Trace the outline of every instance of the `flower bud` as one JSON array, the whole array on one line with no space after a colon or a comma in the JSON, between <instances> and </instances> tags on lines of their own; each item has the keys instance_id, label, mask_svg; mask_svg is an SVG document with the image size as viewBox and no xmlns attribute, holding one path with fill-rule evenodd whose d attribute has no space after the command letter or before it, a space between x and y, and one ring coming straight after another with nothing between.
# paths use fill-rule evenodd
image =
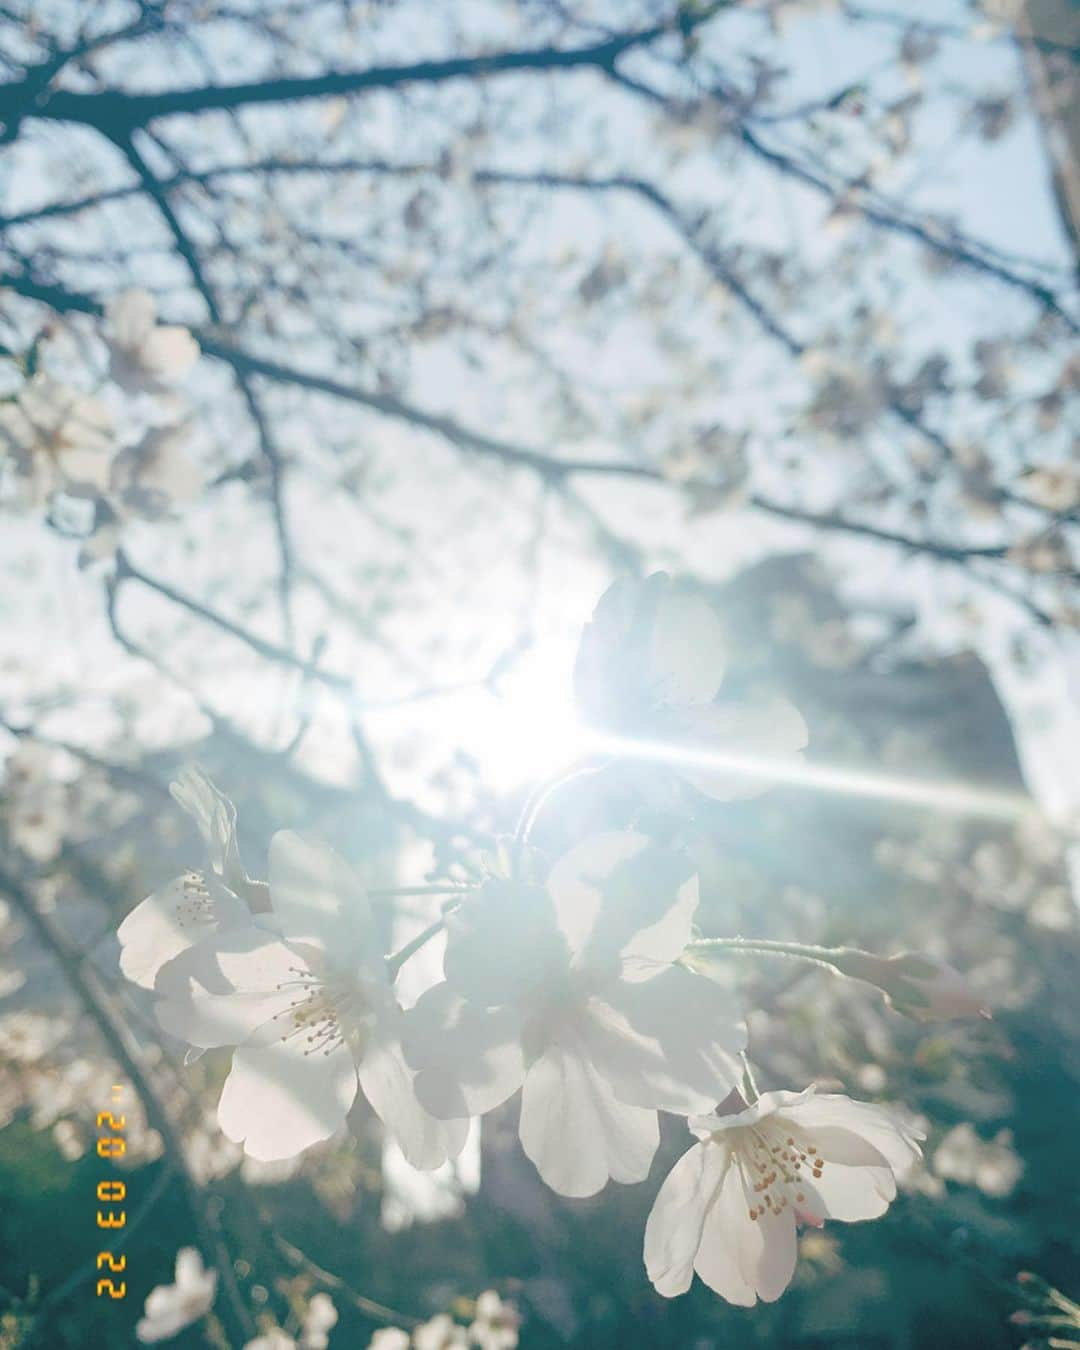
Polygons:
<instances>
[{"instance_id":1,"label":"flower bud","mask_svg":"<svg viewBox=\"0 0 1080 1350\"><path fill-rule=\"evenodd\" d=\"M837 954L834 964L844 974L874 985L882 990L891 1006L901 1013L919 1021L960 1019L976 1016L990 1018L991 1014L984 1002L960 973L947 964L914 953L904 953L886 959L866 952L849 949Z\"/></svg>"}]
</instances>

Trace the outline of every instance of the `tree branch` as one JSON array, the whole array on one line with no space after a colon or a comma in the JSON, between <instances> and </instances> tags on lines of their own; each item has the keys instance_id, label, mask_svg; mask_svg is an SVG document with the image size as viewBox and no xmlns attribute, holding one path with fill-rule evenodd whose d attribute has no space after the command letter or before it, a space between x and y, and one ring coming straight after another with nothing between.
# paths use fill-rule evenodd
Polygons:
<instances>
[{"instance_id":1,"label":"tree branch","mask_svg":"<svg viewBox=\"0 0 1080 1350\"><path fill-rule=\"evenodd\" d=\"M92 93L58 90L45 98L30 77L0 87L0 122L16 116L71 122L92 127L113 139L130 137L131 132L163 117L335 97L420 84L440 84L462 79L489 78L513 73L581 69L611 70L625 52L651 44L673 32L690 33L727 5L722 1L693 14L678 9L672 20L576 48L542 47L395 65L376 66L357 71L337 71L311 77L283 77L253 82L171 90L153 94L132 94L111 90Z\"/></svg>"}]
</instances>

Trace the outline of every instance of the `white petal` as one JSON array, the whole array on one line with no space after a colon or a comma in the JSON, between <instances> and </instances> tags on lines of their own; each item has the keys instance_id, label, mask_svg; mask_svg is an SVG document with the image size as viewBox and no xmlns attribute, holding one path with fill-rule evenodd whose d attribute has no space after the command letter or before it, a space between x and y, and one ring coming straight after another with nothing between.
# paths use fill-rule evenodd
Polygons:
<instances>
[{"instance_id":1,"label":"white petal","mask_svg":"<svg viewBox=\"0 0 1080 1350\"><path fill-rule=\"evenodd\" d=\"M126 978L146 989L153 988L157 973L165 963L218 928L238 925L250 921L250 913L240 900L212 877L204 879L208 906L205 911L196 902L195 888L203 884L188 874L177 878L145 899L129 913L119 927L117 935L121 946L120 967Z\"/></svg>"},{"instance_id":2,"label":"white petal","mask_svg":"<svg viewBox=\"0 0 1080 1350\"><path fill-rule=\"evenodd\" d=\"M619 704L619 692L626 687L626 671L639 675L643 670L648 632L647 623L640 624L635 634L635 616L642 607L641 600L653 578L644 583L630 578L620 578L613 583L598 601L590 621L583 630L576 659L573 679L575 698L586 722L593 726L620 729L624 719ZM659 585L666 585L668 579L659 573ZM637 661L630 654L637 648Z\"/></svg>"},{"instance_id":3,"label":"white petal","mask_svg":"<svg viewBox=\"0 0 1080 1350\"><path fill-rule=\"evenodd\" d=\"M522 1094L520 1136L523 1148L547 1184L559 1194L572 1197L586 1197L600 1191L610 1178L627 1184L645 1179L660 1139L656 1112L619 1103L586 1058L558 1044L550 1046L527 1071Z\"/></svg>"},{"instance_id":4,"label":"white petal","mask_svg":"<svg viewBox=\"0 0 1080 1350\"><path fill-rule=\"evenodd\" d=\"M797 1251L794 1215L790 1206L777 1216L766 1210L756 1221L749 1218L749 1210L759 1208L758 1197L745 1186L738 1163L733 1162L727 1173L719 1196L706 1218L695 1268L702 1280L728 1301L740 1306L753 1306L758 1296L767 1302L775 1301L787 1286L794 1272Z\"/></svg>"},{"instance_id":5,"label":"white petal","mask_svg":"<svg viewBox=\"0 0 1080 1350\"><path fill-rule=\"evenodd\" d=\"M108 487L110 472L110 463L108 457L101 452L106 447L87 446L61 451L56 457L56 462L69 485L80 485L103 490Z\"/></svg>"},{"instance_id":6,"label":"white petal","mask_svg":"<svg viewBox=\"0 0 1080 1350\"><path fill-rule=\"evenodd\" d=\"M185 327L164 325L156 328L142 343L139 355L140 362L150 374L165 379L178 379L194 364L200 353L199 346L190 332Z\"/></svg>"},{"instance_id":7,"label":"white petal","mask_svg":"<svg viewBox=\"0 0 1080 1350\"><path fill-rule=\"evenodd\" d=\"M721 624L712 607L700 597L680 592L669 587L658 601L653 622L648 664L649 689L654 703L681 705L709 703L716 695L723 679L727 656L727 644Z\"/></svg>"},{"instance_id":8,"label":"white petal","mask_svg":"<svg viewBox=\"0 0 1080 1350\"><path fill-rule=\"evenodd\" d=\"M152 295L143 289L133 288L113 297L107 302L105 310L107 332L110 339L122 347L136 347L153 329L156 316L156 304Z\"/></svg>"},{"instance_id":9,"label":"white petal","mask_svg":"<svg viewBox=\"0 0 1080 1350\"><path fill-rule=\"evenodd\" d=\"M240 1044L287 1009L298 998L306 964L299 953L250 922L244 927L221 931L182 952L160 969L154 986L159 996L154 1011L162 1028L190 1044L206 1048Z\"/></svg>"},{"instance_id":10,"label":"white petal","mask_svg":"<svg viewBox=\"0 0 1080 1350\"><path fill-rule=\"evenodd\" d=\"M560 857L552 867L547 880L547 890L554 905L556 922L574 956L580 954L592 938L604 902L604 884L613 872L647 848L650 842L647 836L629 831L608 831L591 835Z\"/></svg>"},{"instance_id":11,"label":"white petal","mask_svg":"<svg viewBox=\"0 0 1080 1350\"><path fill-rule=\"evenodd\" d=\"M453 1120L486 1113L507 1099L521 1085L524 1074L520 1013L512 1006L487 1010L465 1002L444 982L427 991L404 1016L403 1049L406 1060L416 1072L415 1088L423 1107L441 1119Z\"/></svg>"},{"instance_id":12,"label":"white petal","mask_svg":"<svg viewBox=\"0 0 1080 1350\"><path fill-rule=\"evenodd\" d=\"M887 1166L846 1166L827 1161L820 1178L807 1180L801 1189L806 1199L798 1206L817 1222L828 1219L853 1222L879 1217L886 1212L896 1194L895 1178Z\"/></svg>"},{"instance_id":13,"label":"white petal","mask_svg":"<svg viewBox=\"0 0 1080 1350\"><path fill-rule=\"evenodd\" d=\"M170 792L179 805L192 816L205 843L212 868L231 886L236 886L245 879L240 862L236 831L236 809L232 802L221 793L205 773L197 765L187 765L170 786Z\"/></svg>"},{"instance_id":14,"label":"white petal","mask_svg":"<svg viewBox=\"0 0 1080 1350\"><path fill-rule=\"evenodd\" d=\"M358 1067L360 1087L376 1114L397 1140L406 1159L413 1167L432 1171L461 1152L468 1129L468 1119L446 1121L437 1119L424 1110L417 1099L413 1074L404 1059L399 1041L380 1033L373 1044L365 1050Z\"/></svg>"},{"instance_id":15,"label":"white petal","mask_svg":"<svg viewBox=\"0 0 1080 1350\"><path fill-rule=\"evenodd\" d=\"M762 697L720 702L694 708L673 721L667 736L675 745L685 745L688 750L747 757L754 760L777 761L780 768L787 761L796 760L809 739L806 724L801 715L789 701L781 697ZM754 797L769 788L770 777L694 765L676 765L679 776L715 801Z\"/></svg>"},{"instance_id":16,"label":"white petal","mask_svg":"<svg viewBox=\"0 0 1080 1350\"><path fill-rule=\"evenodd\" d=\"M834 1126L851 1131L869 1142L884 1158L897 1176L904 1177L921 1155L919 1140L924 1137L886 1107L853 1100L841 1094L804 1094L796 1105L781 1108L784 1115L791 1118L810 1135L824 1126Z\"/></svg>"},{"instance_id":17,"label":"white petal","mask_svg":"<svg viewBox=\"0 0 1080 1350\"><path fill-rule=\"evenodd\" d=\"M736 1003L724 989L676 964L644 983L616 982L603 997L590 1000L582 1029L592 1059L620 1100L637 1106L658 1108L683 1114L708 1111L727 1096L742 1072L737 1056L746 1044L746 1027Z\"/></svg>"},{"instance_id":18,"label":"white petal","mask_svg":"<svg viewBox=\"0 0 1080 1350\"><path fill-rule=\"evenodd\" d=\"M628 831L610 831L592 835L559 859L546 882L556 910L558 924L569 945L576 967L601 970L626 963L639 967L641 977L652 973L648 965L667 961L680 954L690 938L692 918L698 903L692 865L684 855L654 844L647 836Z\"/></svg>"},{"instance_id":19,"label":"white petal","mask_svg":"<svg viewBox=\"0 0 1080 1350\"><path fill-rule=\"evenodd\" d=\"M529 988L559 978L569 967L567 944L558 930L551 897L539 887L492 881L468 898L458 911L448 917L444 972L447 983L471 1003L488 1007L513 1002Z\"/></svg>"},{"instance_id":20,"label":"white petal","mask_svg":"<svg viewBox=\"0 0 1080 1350\"><path fill-rule=\"evenodd\" d=\"M305 1053L306 1041L297 1036L266 1047L237 1049L218 1104L218 1124L227 1138L243 1145L247 1155L261 1161L276 1161L293 1157L312 1145L331 1136L344 1123L357 1091L357 1080L351 1052L343 1043L327 1053Z\"/></svg>"},{"instance_id":21,"label":"white petal","mask_svg":"<svg viewBox=\"0 0 1080 1350\"><path fill-rule=\"evenodd\" d=\"M671 897L670 906L653 924L634 933L622 949L623 978L627 980L650 979L658 966L666 966L678 960L693 936L693 919L699 903L699 885L696 873L678 886ZM638 884L672 887L682 872L681 868L664 876L646 870L654 857L651 849L641 860L644 865Z\"/></svg>"},{"instance_id":22,"label":"white petal","mask_svg":"<svg viewBox=\"0 0 1080 1350\"><path fill-rule=\"evenodd\" d=\"M689 1290L706 1216L723 1183L730 1160L730 1149L706 1142L694 1145L677 1161L658 1192L646 1224L644 1240L644 1257L648 1278L664 1297L674 1297Z\"/></svg>"},{"instance_id":23,"label":"white petal","mask_svg":"<svg viewBox=\"0 0 1080 1350\"><path fill-rule=\"evenodd\" d=\"M336 964L346 967L354 963L381 963L367 892L354 870L330 847L290 831L280 831L272 837L269 853L269 875L272 909L283 935L291 940L316 941L324 947Z\"/></svg>"}]
</instances>

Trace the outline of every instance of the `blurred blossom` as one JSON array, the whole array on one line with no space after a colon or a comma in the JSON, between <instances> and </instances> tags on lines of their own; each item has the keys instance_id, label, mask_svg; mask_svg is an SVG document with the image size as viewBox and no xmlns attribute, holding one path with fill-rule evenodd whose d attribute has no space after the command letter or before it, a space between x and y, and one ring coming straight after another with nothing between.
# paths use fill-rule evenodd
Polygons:
<instances>
[{"instance_id":1,"label":"blurred blossom","mask_svg":"<svg viewBox=\"0 0 1080 1350\"><path fill-rule=\"evenodd\" d=\"M273 1327L244 1345L244 1350L298 1350L298 1343L282 1329L277 1327Z\"/></svg>"},{"instance_id":2,"label":"blurred blossom","mask_svg":"<svg viewBox=\"0 0 1080 1350\"><path fill-rule=\"evenodd\" d=\"M312 1296L304 1315L301 1328L300 1343L304 1350L327 1350L329 1343L329 1334L338 1321L338 1313L328 1293L320 1292Z\"/></svg>"},{"instance_id":3,"label":"blurred blossom","mask_svg":"<svg viewBox=\"0 0 1080 1350\"><path fill-rule=\"evenodd\" d=\"M152 520L167 514L176 506L189 504L199 497L205 486L205 477L189 453L191 435L190 426L183 424L179 426L154 426L147 429L140 440L117 454L110 469L109 491L115 507L120 513Z\"/></svg>"},{"instance_id":4,"label":"blurred blossom","mask_svg":"<svg viewBox=\"0 0 1080 1350\"><path fill-rule=\"evenodd\" d=\"M0 469L6 456L13 470L21 499L29 506L41 506L59 490L103 489L107 486L113 438L113 421L108 409L98 400L39 372L24 383L14 400L0 403Z\"/></svg>"},{"instance_id":5,"label":"blurred blossom","mask_svg":"<svg viewBox=\"0 0 1080 1350\"><path fill-rule=\"evenodd\" d=\"M483 1350L514 1350L519 1341L520 1314L512 1304L503 1301L495 1290L486 1290L477 1297L474 1319L468 1330L469 1342Z\"/></svg>"},{"instance_id":6,"label":"blurred blossom","mask_svg":"<svg viewBox=\"0 0 1080 1350\"><path fill-rule=\"evenodd\" d=\"M43 864L53 861L61 851L68 821L67 786L58 777L58 764L61 756L48 746L24 738L7 761L3 796L0 800L0 811L6 819L8 834L12 844L34 862Z\"/></svg>"},{"instance_id":7,"label":"blurred blossom","mask_svg":"<svg viewBox=\"0 0 1080 1350\"><path fill-rule=\"evenodd\" d=\"M418 1328L413 1332L412 1343L414 1350L455 1350L459 1347L467 1347L468 1340L465 1328L459 1325L447 1314L439 1314Z\"/></svg>"},{"instance_id":8,"label":"blurred blossom","mask_svg":"<svg viewBox=\"0 0 1080 1350\"><path fill-rule=\"evenodd\" d=\"M369 1343L368 1350L410 1350L411 1338L408 1332L396 1327L387 1327L376 1330Z\"/></svg>"},{"instance_id":9,"label":"blurred blossom","mask_svg":"<svg viewBox=\"0 0 1080 1350\"><path fill-rule=\"evenodd\" d=\"M1026 470L1019 476L1020 489L1024 496L1038 505L1057 514L1065 514L1075 510L1080 504L1080 469L1075 465L1062 464L1057 466L1035 467Z\"/></svg>"},{"instance_id":10,"label":"blurred blossom","mask_svg":"<svg viewBox=\"0 0 1080 1350\"><path fill-rule=\"evenodd\" d=\"M158 393L185 375L200 355L198 344L187 329L179 326L161 326L156 323L156 301L146 290L131 289L111 299L106 308L104 332L110 355L109 373L112 379L128 393Z\"/></svg>"},{"instance_id":11,"label":"blurred blossom","mask_svg":"<svg viewBox=\"0 0 1080 1350\"><path fill-rule=\"evenodd\" d=\"M933 1157L933 1170L940 1177L976 1187L988 1196L1001 1197L1011 1194L1024 1171L1024 1164L1012 1148L1012 1132L1007 1129L1000 1130L990 1142L983 1140L970 1122L962 1122L949 1131L938 1146Z\"/></svg>"},{"instance_id":12,"label":"blurred blossom","mask_svg":"<svg viewBox=\"0 0 1080 1350\"><path fill-rule=\"evenodd\" d=\"M703 599L676 589L667 573L655 573L643 581L620 579L601 598L581 638L574 675L575 694L584 722L591 728L623 738L668 746L675 752L672 770L705 795L721 800L754 796L765 790L760 779L695 764L678 764L678 750L783 758L796 755L807 743L807 728L800 714L785 698L760 692L730 693L724 679L729 660L728 643L717 615Z\"/></svg>"},{"instance_id":13,"label":"blurred blossom","mask_svg":"<svg viewBox=\"0 0 1080 1350\"><path fill-rule=\"evenodd\" d=\"M155 1343L172 1338L182 1330L208 1313L214 1301L217 1283L217 1272L204 1269L201 1255L195 1248L187 1247L179 1250L176 1258L175 1279L172 1285L155 1287L146 1299L144 1316L136 1326L136 1336L142 1343Z\"/></svg>"},{"instance_id":14,"label":"blurred blossom","mask_svg":"<svg viewBox=\"0 0 1080 1350\"><path fill-rule=\"evenodd\" d=\"M663 1183L650 1214L645 1233L645 1261L650 1280L661 1294L669 1298L689 1290L694 1272L725 1300L745 1307L780 1297L796 1270L796 1224L821 1227L826 1220L857 1221L881 1216L895 1197L897 1179L920 1158L919 1135L886 1110L839 1095L817 1095L812 1088L800 1093L772 1091L749 1106L726 1115L690 1117L690 1127L701 1141L686 1152Z\"/></svg>"}]
</instances>

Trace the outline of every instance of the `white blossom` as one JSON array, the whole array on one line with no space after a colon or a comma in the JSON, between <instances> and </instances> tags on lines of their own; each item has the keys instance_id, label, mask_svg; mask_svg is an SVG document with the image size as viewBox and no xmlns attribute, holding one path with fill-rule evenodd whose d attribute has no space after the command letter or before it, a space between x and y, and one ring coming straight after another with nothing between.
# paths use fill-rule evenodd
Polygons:
<instances>
[{"instance_id":1,"label":"white blossom","mask_svg":"<svg viewBox=\"0 0 1080 1350\"><path fill-rule=\"evenodd\" d=\"M646 1177L658 1143L657 1108L684 1113L709 1109L731 1089L739 1071L735 1058L745 1045L744 1023L726 991L680 964L698 901L697 879L683 858L632 832L595 834L557 861L544 886L492 879L449 917L443 982L425 993L408 1015L405 1050L417 1073L417 1090L423 1104L439 1117L484 1114L522 1088L520 1136L525 1151L550 1187L567 1196L590 1196L610 1179L633 1183Z\"/></svg>"},{"instance_id":2,"label":"white blossom","mask_svg":"<svg viewBox=\"0 0 1080 1350\"><path fill-rule=\"evenodd\" d=\"M155 1287L146 1299L144 1316L136 1325L136 1335L142 1343L154 1343L172 1338L186 1327L202 1318L212 1306L216 1292L217 1272L204 1268L200 1253L195 1248L187 1247L179 1251L176 1258L175 1279L172 1285Z\"/></svg>"},{"instance_id":3,"label":"white blossom","mask_svg":"<svg viewBox=\"0 0 1080 1350\"><path fill-rule=\"evenodd\" d=\"M248 1156L265 1161L289 1158L333 1134L343 1123L359 1088L414 1166L433 1169L462 1150L468 1121L437 1121L419 1106L400 1044L402 1020L364 887L354 871L328 847L280 831L271 841L269 866L272 912L239 925L215 924L207 936L163 965L156 978L158 1020L165 1029L197 1048L237 1047L218 1107L218 1122L225 1136L242 1144Z\"/></svg>"},{"instance_id":4,"label":"white blossom","mask_svg":"<svg viewBox=\"0 0 1080 1350\"><path fill-rule=\"evenodd\" d=\"M468 1346L467 1335L465 1329L453 1321L449 1315L444 1313L436 1316L416 1329L413 1334L412 1343L414 1350L457 1350Z\"/></svg>"},{"instance_id":5,"label":"white blossom","mask_svg":"<svg viewBox=\"0 0 1080 1350\"><path fill-rule=\"evenodd\" d=\"M56 777L56 752L37 741L22 739L6 765L5 817L11 843L33 861L43 865L57 858L63 844L68 817L66 785Z\"/></svg>"},{"instance_id":6,"label":"white blossom","mask_svg":"<svg viewBox=\"0 0 1080 1350\"><path fill-rule=\"evenodd\" d=\"M243 1350L298 1350L298 1344L293 1337L278 1327L271 1327L267 1331L245 1344Z\"/></svg>"},{"instance_id":7,"label":"white blossom","mask_svg":"<svg viewBox=\"0 0 1080 1350\"><path fill-rule=\"evenodd\" d=\"M474 1319L468 1329L469 1341L482 1350L513 1350L518 1345L521 1317L514 1305L503 1301L495 1290L486 1290L477 1297Z\"/></svg>"},{"instance_id":8,"label":"white blossom","mask_svg":"<svg viewBox=\"0 0 1080 1350\"><path fill-rule=\"evenodd\" d=\"M300 1342L304 1350L327 1350L329 1343L329 1334L339 1319L337 1311L330 1297L325 1292L315 1293L309 1302L302 1321Z\"/></svg>"},{"instance_id":9,"label":"white blossom","mask_svg":"<svg viewBox=\"0 0 1080 1350\"><path fill-rule=\"evenodd\" d=\"M396 1327L387 1327L376 1330L369 1343L368 1350L410 1350L411 1338L408 1332Z\"/></svg>"},{"instance_id":10,"label":"white blossom","mask_svg":"<svg viewBox=\"0 0 1080 1350\"><path fill-rule=\"evenodd\" d=\"M676 589L666 573L656 573L644 580L619 579L604 593L582 635L574 673L575 695L584 720L594 729L626 739L664 745L674 752L671 769L699 791L718 800L753 796L763 791L764 779L694 762L678 763L679 750L698 756L705 752L774 759L795 756L807 743L806 723L788 699L768 693L729 694L724 685L729 643L712 607L701 598Z\"/></svg>"},{"instance_id":11,"label":"white blossom","mask_svg":"<svg viewBox=\"0 0 1080 1350\"><path fill-rule=\"evenodd\" d=\"M329 1333L338 1321L338 1314L329 1296L324 1293L317 1293L312 1297L305 1310L297 1339L278 1326L271 1327L254 1339L245 1344L244 1350L329 1350Z\"/></svg>"},{"instance_id":12,"label":"white blossom","mask_svg":"<svg viewBox=\"0 0 1080 1350\"><path fill-rule=\"evenodd\" d=\"M121 516L128 515L154 520L166 515L174 506L191 503L200 496L205 486L205 476L189 453L190 426L183 424L179 426L154 426L147 428L140 440L117 454L110 469L109 488L114 510Z\"/></svg>"},{"instance_id":13,"label":"white blossom","mask_svg":"<svg viewBox=\"0 0 1080 1350\"><path fill-rule=\"evenodd\" d=\"M0 466L6 456L11 462L22 500L29 506L41 506L59 489L101 491L107 487L113 441L113 423L108 409L97 399L39 372L24 383L14 400L0 403Z\"/></svg>"},{"instance_id":14,"label":"white blossom","mask_svg":"<svg viewBox=\"0 0 1080 1350\"><path fill-rule=\"evenodd\" d=\"M249 923L252 910L269 908L261 887L249 880L241 864L237 840L235 807L198 767L188 766L169 788L177 803L193 817L206 847L207 867L189 870L146 898L130 912L118 928L121 970L129 980L150 990L158 972L165 963L196 942L219 930Z\"/></svg>"},{"instance_id":15,"label":"white blossom","mask_svg":"<svg viewBox=\"0 0 1080 1350\"><path fill-rule=\"evenodd\" d=\"M106 307L105 337L109 352L109 374L116 384L129 393L159 392L184 376L199 356L199 346L186 327L156 324L156 301L146 290L132 288L111 299Z\"/></svg>"},{"instance_id":16,"label":"white blossom","mask_svg":"<svg viewBox=\"0 0 1080 1350\"><path fill-rule=\"evenodd\" d=\"M736 1094L733 1114L691 1117L689 1126L699 1139L677 1162L660 1189L646 1225L644 1253L648 1276L660 1294L671 1298L688 1290L695 1271L708 1286L731 1303L746 1306L776 1300L790 1283L797 1259L796 1224L820 1227L828 1218L850 1222L881 1216L896 1196L896 1179L919 1159L919 1134L887 1110L837 1094L817 1094L812 1087L801 1093L769 1092L748 1107Z\"/></svg>"},{"instance_id":17,"label":"white blossom","mask_svg":"<svg viewBox=\"0 0 1080 1350\"><path fill-rule=\"evenodd\" d=\"M970 1122L962 1122L952 1128L941 1141L933 1157L933 1171L939 1177L978 1187L984 1194L1000 1198L1011 1194L1024 1171L1024 1163L1014 1150L1012 1132L1007 1129L999 1130L992 1140L984 1141Z\"/></svg>"}]
</instances>

